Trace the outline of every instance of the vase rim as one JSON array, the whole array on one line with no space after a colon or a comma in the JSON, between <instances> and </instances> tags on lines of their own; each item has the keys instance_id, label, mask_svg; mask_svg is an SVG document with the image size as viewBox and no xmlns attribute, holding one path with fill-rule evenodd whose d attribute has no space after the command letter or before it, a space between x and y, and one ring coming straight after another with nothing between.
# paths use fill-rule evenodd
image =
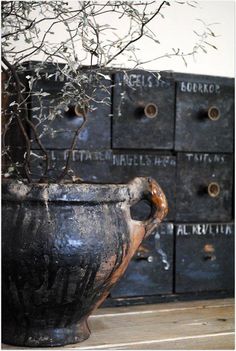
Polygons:
<instances>
[{"instance_id":1,"label":"vase rim","mask_svg":"<svg viewBox=\"0 0 236 351\"><path fill-rule=\"evenodd\" d=\"M145 178L138 177L128 183L120 183L116 184L112 183L105 184L97 183L25 183L14 180L10 180L2 182L2 201L27 201L46 202L44 201L53 202L66 202L89 203L125 202L132 200L133 196L137 197L137 192L139 192L140 186Z\"/></svg>"}]
</instances>

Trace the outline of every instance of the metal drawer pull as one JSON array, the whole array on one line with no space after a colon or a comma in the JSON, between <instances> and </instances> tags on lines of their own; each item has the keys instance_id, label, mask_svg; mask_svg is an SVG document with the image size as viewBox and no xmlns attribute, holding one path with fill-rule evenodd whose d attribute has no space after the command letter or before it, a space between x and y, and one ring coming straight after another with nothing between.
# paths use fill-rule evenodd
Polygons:
<instances>
[{"instance_id":1,"label":"metal drawer pull","mask_svg":"<svg viewBox=\"0 0 236 351\"><path fill-rule=\"evenodd\" d=\"M208 195L214 198L218 196L219 196L220 192L220 186L219 184L215 182L211 182L208 186L207 191L208 191Z\"/></svg>"},{"instance_id":2,"label":"metal drawer pull","mask_svg":"<svg viewBox=\"0 0 236 351\"><path fill-rule=\"evenodd\" d=\"M136 257L135 256L136 260L145 260L150 263L153 262L154 258L153 260L153 256L145 255L141 254L143 253L137 252Z\"/></svg>"},{"instance_id":3,"label":"metal drawer pull","mask_svg":"<svg viewBox=\"0 0 236 351\"><path fill-rule=\"evenodd\" d=\"M149 254L151 253L150 250L146 247L144 246L146 245L140 245L140 246L134 258L137 260L145 260L150 263L153 262L154 259L152 255Z\"/></svg>"},{"instance_id":4,"label":"metal drawer pull","mask_svg":"<svg viewBox=\"0 0 236 351\"><path fill-rule=\"evenodd\" d=\"M220 112L219 108L215 106L211 106L211 108L210 106L207 112L209 118L213 121L215 121L219 119L220 117Z\"/></svg>"},{"instance_id":5,"label":"metal drawer pull","mask_svg":"<svg viewBox=\"0 0 236 351\"><path fill-rule=\"evenodd\" d=\"M83 106L79 105L78 104L74 106L74 109L75 113L78 117L82 117L85 118L87 116L88 112L88 104L85 103Z\"/></svg>"},{"instance_id":6,"label":"metal drawer pull","mask_svg":"<svg viewBox=\"0 0 236 351\"><path fill-rule=\"evenodd\" d=\"M203 252L204 250L204 255L203 259L206 261L214 261L216 258L215 253L215 249L213 245L211 244L206 244L204 247Z\"/></svg>"},{"instance_id":7,"label":"metal drawer pull","mask_svg":"<svg viewBox=\"0 0 236 351\"><path fill-rule=\"evenodd\" d=\"M147 118L155 118L157 116L158 112L158 108L156 104L152 103L149 103L145 105L144 109L144 113Z\"/></svg>"},{"instance_id":8,"label":"metal drawer pull","mask_svg":"<svg viewBox=\"0 0 236 351\"><path fill-rule=\"evenodd\" d=\"M83 110L80 105L70 105L69 104L68 109L65 113L65 116L69 119L74 119L80 117L84 117L87 113L87 108L86 106Z\"/></svg>"}]
</instances>

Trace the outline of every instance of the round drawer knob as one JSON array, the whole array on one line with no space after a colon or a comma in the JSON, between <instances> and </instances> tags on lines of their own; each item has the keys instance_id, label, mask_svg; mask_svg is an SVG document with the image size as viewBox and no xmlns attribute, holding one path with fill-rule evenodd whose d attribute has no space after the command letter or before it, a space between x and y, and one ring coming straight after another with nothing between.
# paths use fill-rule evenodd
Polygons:
<instances>
[{"instance_id":1,"label":"round drawer knob","mask_svg":"<svg viewBox=\"0 0 236 351\"><path fill-rule=\"evenodd\" d=\"M84 117L87 113L87 107L83 108L78 105L75 105L74 108L75 114L79 117Z\"/></svg>"},{"instance_id":2,"label":"round drawer knob","mask_svg":"<svg viewBox=\"0 0 236 351\"><path fill-rule=\"evenodd\" d=\"M152 103L149 103L145 105L144 109L144 113L147 118L155 118L157 116L158 112L158 108L156 104Z\"/></svg>"},{"instance_id":3,"label":"round drawer knob","mask_svg":"<svg viewBox=\"0 0 236 351\"><path fill-rule=\"evenodd\" d=\"M215 247L211 244L205 244L203 249L204 255L203 257L204 261L214 261L216 259L215 252Z\"/></svg>"},{"instance_id":4,"label":"round drawer knob","mask_svg":"<svg viewBox=\"0 0 236 351\"><path fill-rule=\"evenodd\" d=\"M69 104L68 109L65 113L65 115L68 119L72 120L79 117L81 118L81 117L85 118L83 117L87 114L87 110L86 108L84 109L79 106L81 105L70 105Z\"/></svg>"},{"instance_id":5,"label":"round drawer knob","mask_svg":"<svg viewBox=\"0 0 236 351\"><path fill-rule=\"evenodd\" d=\"M208 118L212 120L213 121L215 121L219 119L220 117L220 112L219 108L215 106L211 106L211 108L210 106L207 112Z\"/></svg>"},{"instance_id":6,"label":"round drawer knob","mask_svg":"<svg viewBox=\"0 0 236 351\"><path fill-rule=\"evenodd\" d=\"M213 198L217 197L218 195L219 197L220 192L220 188L219 184L215 182L211 182L208 186L207 191L208 191L208 195L212 197Z\"/></svg>"}]
</instances>

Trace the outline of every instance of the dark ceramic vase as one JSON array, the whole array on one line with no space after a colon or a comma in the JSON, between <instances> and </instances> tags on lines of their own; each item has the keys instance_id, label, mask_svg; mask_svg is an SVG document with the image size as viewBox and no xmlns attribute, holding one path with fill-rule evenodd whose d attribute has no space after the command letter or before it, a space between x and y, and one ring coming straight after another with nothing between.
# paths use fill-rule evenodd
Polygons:
<instances>
[{"instance_id":1,"label":"dark ceramic vase","mask_svg":"<svg viewBox=\"0 0 236 351\"><path fill-rule=\"evenodd\" d=\"M3 198L2 215L2 339L4 343L22 346L56 346L80 342L88 338L90 333L86 320L92 311L101 304L108 294L110 289L124 272L131 258L143 239L160 223L167 211L167 201L162 191L154 180L147 178L137 178L127 185L65 184L25 184L14 182L3 183L2 198ZM144 221L132 220L129 208L143 198L148 200L152 206L150 218Z\"/></svg>"}]
</instances>

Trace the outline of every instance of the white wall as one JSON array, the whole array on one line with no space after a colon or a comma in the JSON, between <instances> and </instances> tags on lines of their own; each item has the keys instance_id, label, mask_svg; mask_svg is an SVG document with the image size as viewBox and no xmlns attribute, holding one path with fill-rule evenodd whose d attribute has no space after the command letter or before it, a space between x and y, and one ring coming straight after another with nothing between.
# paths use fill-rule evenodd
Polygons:
<instances>
[{"instance_id":1,"label":"white wall","mask_svg":"<svg viewBox=\"0 0 236 351\"><path fill-rule=\"evenodd\" d=\"M234 27L235 15L235 5L234 1L227 1L199 1L197 9L189 6L171 6L166 12L166 18L162 22L160 28L160 38L161 42L170 47L174 46L181 47L185 52L190 48L194 39L192 34L192 30L197 27L197 23L196 18L200 18L207 23L219 23L212 26L217 37L212 42L217 48L217 50L209 48L208 54L200 53L198 54L195 61L191 58L188 59L186 67L183 61L179 58L164 59L145 67L163 70L161 69L170 69L176 71L192 73L199 73L212 75L231 76L235 75L234 67L235 37ZM147 55L151 53L151 48L146 48Z\"/></svg>"},{"instance_id":2,"label":"white wall","mask_svg":"<svg viewBox=\"0 0 236 351\"><path fill-rule=\"evenodd\" d=\"M179 48L185 53L191 52L194 45L198 39L192 30L202 31L203 25L197 19L199 18L207 23L218 23L211 26L217 38L212 37L210 43L214 44L217 48L216 50L206 45L207 50L207 55L200 50L194 60L192 56L187 57L187 67L180 57L175 57L159 59L147 64L142 65L142 68L154 70L172 70L180 72L196 73L223 76L234 76L234 61L235 39L234 31L235 3L233 0L229 1L224 0L220 1L198 1L196 8L192 7L185 3L184 5L178 4L177 1L172 0L170 1L171 6L167 6L161 11L165 18L158 16L151 26L161 45L154 46L152 42L142 39L138 44L141 61L145 61L170 53L172 48ZM114 20L111 15L103 18L102 22L116 26L121 31L125 31L125 24L120 20ZM63 39L62 27L58 25L54 30L57 42ZM119 65L131 66L126 57L116 63ZM77 1L69 0L69 4L76 5ZM153 6L156 7L162 2L157 0ZM29 59L39 59L42 57L38 55ZM14 42L14 45L20 44L23 48L24 42L19 43ZM55 37L47 37L55 42ZM78 48L77 52L81 52L81 48Z\"/></svg>"}]
</instances>

